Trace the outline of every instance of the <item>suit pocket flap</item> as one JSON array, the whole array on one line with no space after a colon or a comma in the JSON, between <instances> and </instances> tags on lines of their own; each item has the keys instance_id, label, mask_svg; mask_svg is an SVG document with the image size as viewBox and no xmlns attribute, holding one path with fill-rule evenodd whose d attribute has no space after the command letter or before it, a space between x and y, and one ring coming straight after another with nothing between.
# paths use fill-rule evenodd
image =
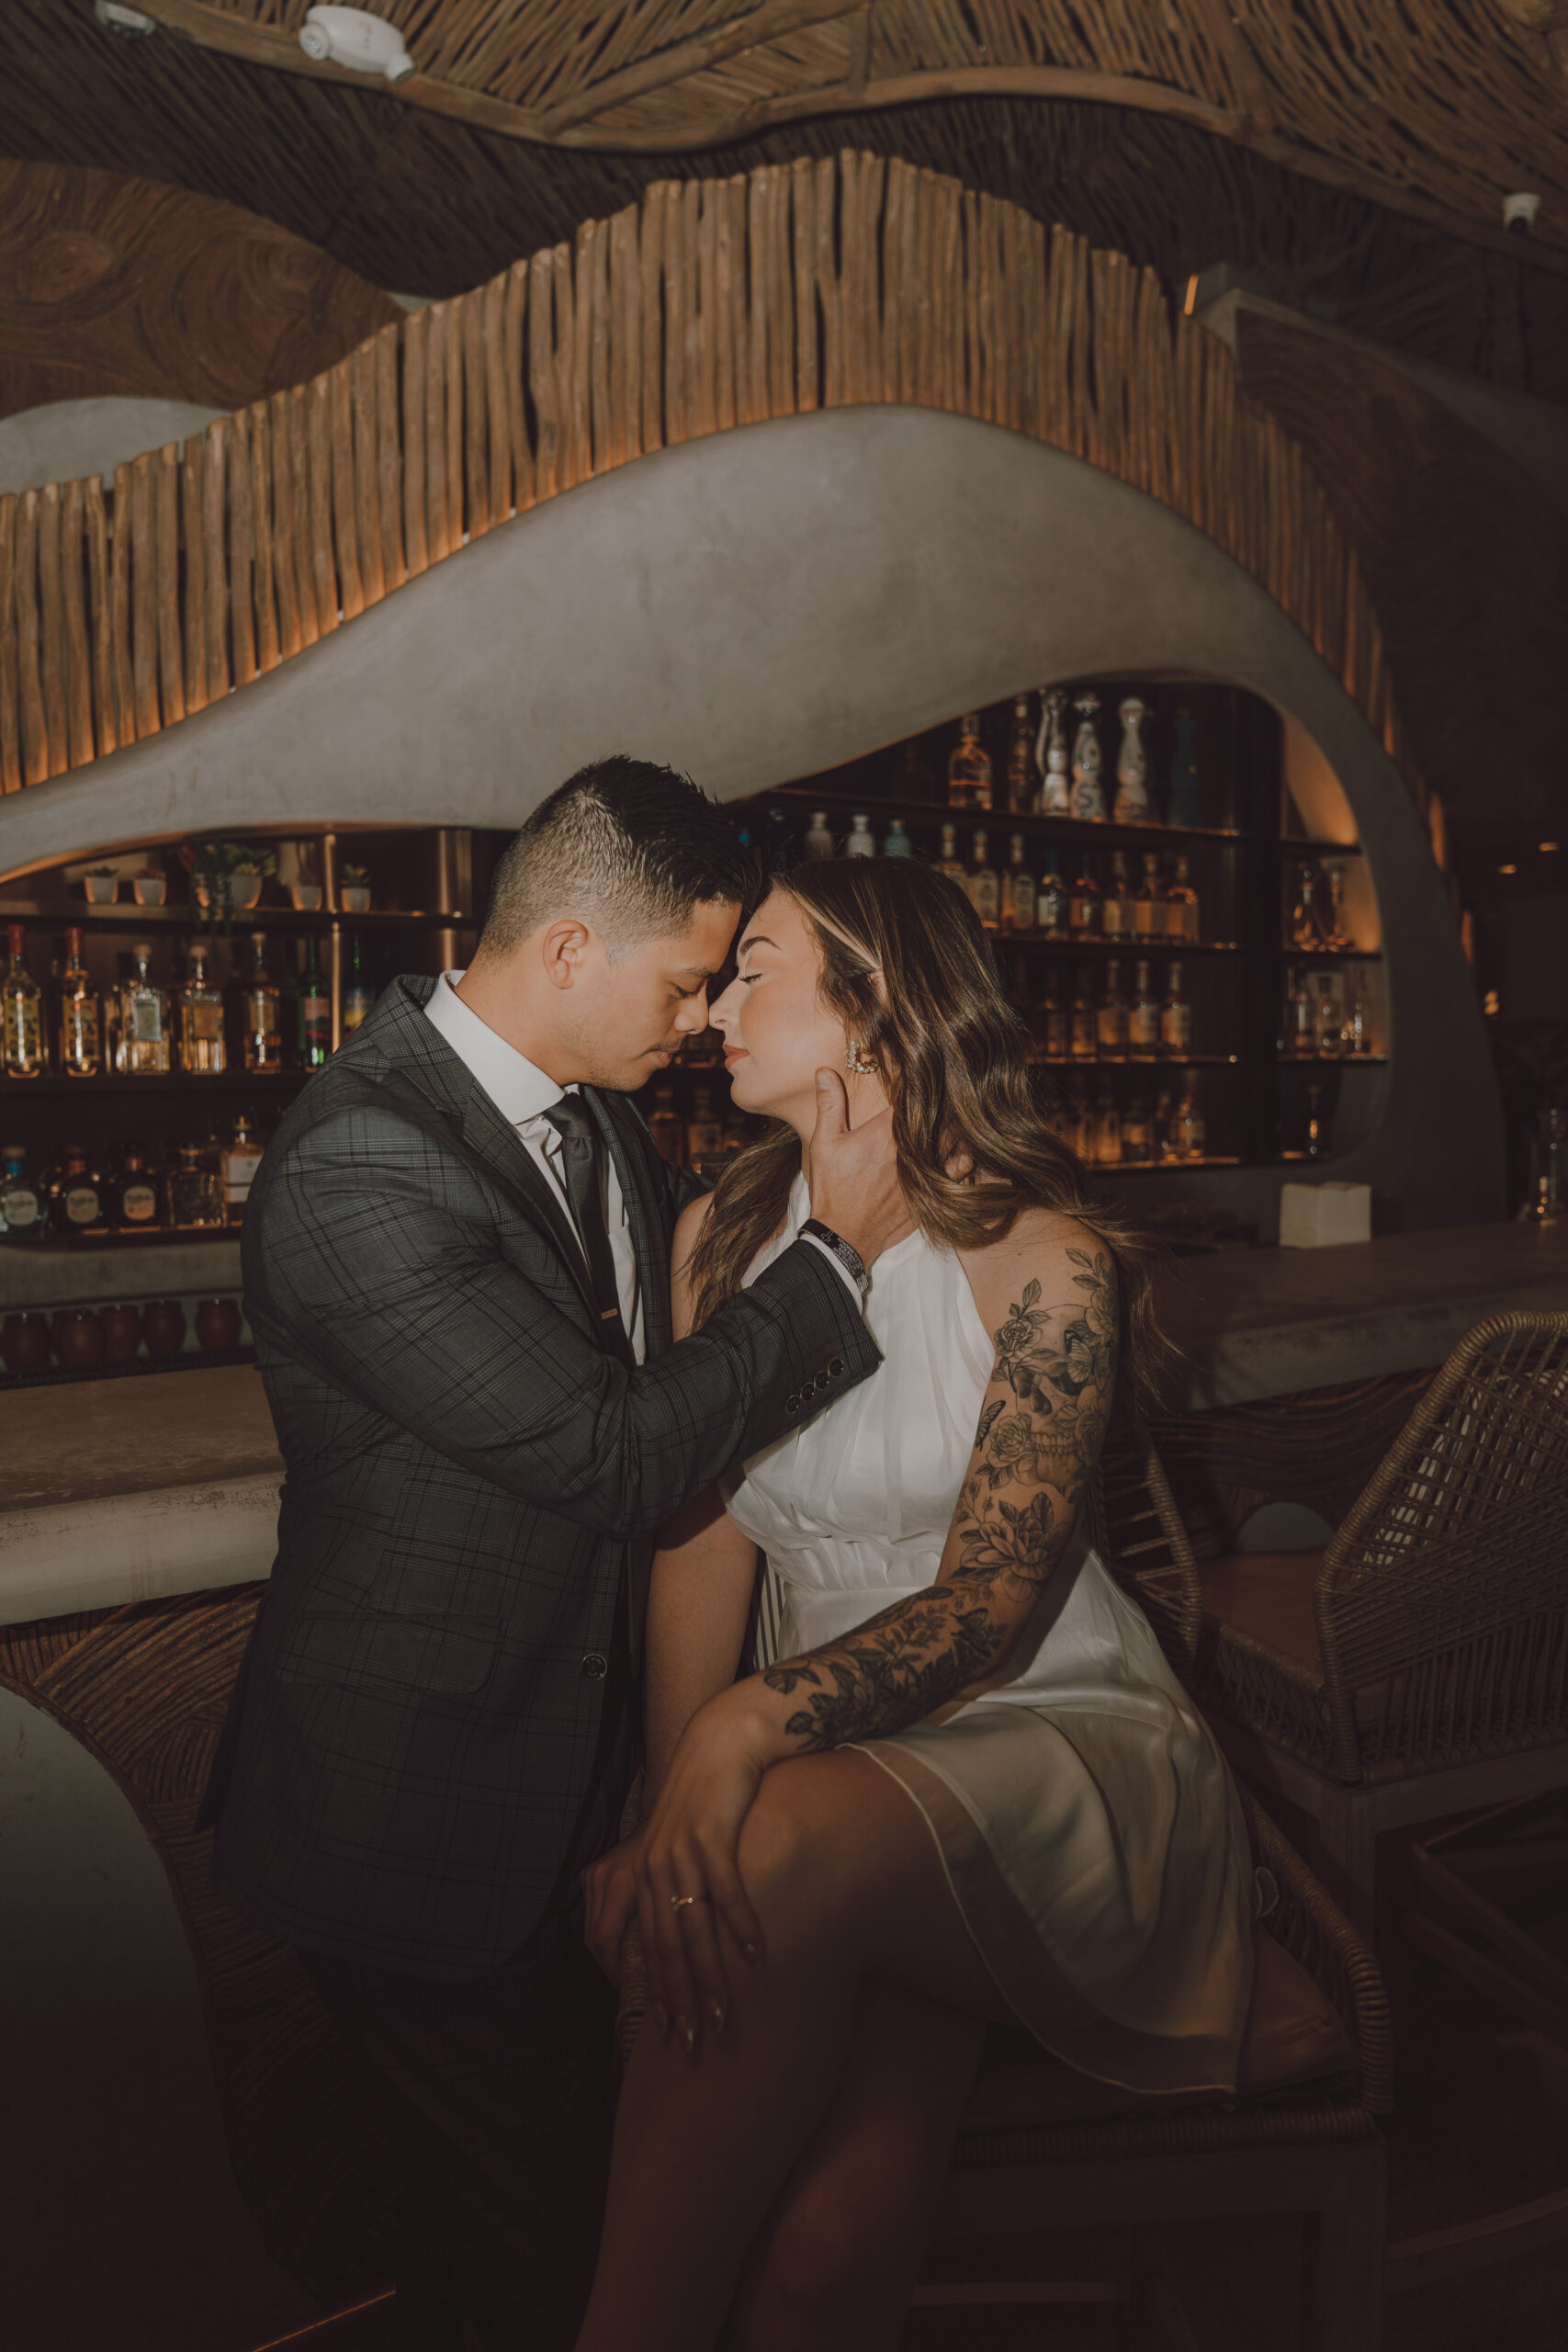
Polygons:
<instances>
[{"instance_id":1,"label":"suit pocket flap","mask_svg":"<svg viewBox=\"0 0 1568 2352\"><path fill-rule=\"evenodd\" d=\"M327 1680L348 1684L381 1682L432 1694L455 1695L478 1691L492 1672L502 1632L500 1617L451 1614L408 1615L368 1612L312 1613L299 1620L278 1667L286 1680Z\"/></svg>"}]
</instances>

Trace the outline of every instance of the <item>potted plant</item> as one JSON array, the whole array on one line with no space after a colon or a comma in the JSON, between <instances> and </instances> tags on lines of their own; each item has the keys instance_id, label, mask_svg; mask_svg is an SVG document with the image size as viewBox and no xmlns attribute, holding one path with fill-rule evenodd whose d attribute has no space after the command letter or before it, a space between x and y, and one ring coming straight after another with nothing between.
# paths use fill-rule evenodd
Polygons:
<instances>
[{"instance_id":1,"label":"potted plant","mask_svg":"<svg viewBox=\"0 0 1568 2352\"><path fill-rule=\"evenodd\" d=\"M163 873L150 870L133 876L133 893L136 903L141 906L161 906L165 902L167 888L166 876Z\"/></svg>"},{"instance_id":2,"label":"potted plant","mask_svg":"<svg viewBox=\"0 0 1568 2352\"><path fill-rule=\"evenodd\" d=\"M276 871L276 853L246 843L208 839L184 844L178 854L191 875L193 894L197 905L209 915L209 928L220 926L227 931L231 912L254 907L265 878Z\"/></svg>"},{"instance_id":3,"label":"potted plant","mask_svg":"<svg viewBox=\"0 0 1568 2352\"><path fill-rule=\"evenodd\" d=\"M231 872L230 882L231 902L236 910L249 910L258 903L264 881L269 871L276 871L276 858L267 854L252 854L235 863Z\"/></svg>"},{"instance_id":4,"label":"potted plant","mask_svg":"<svg viewBox=\"0 0 1568 2352\"><path fill-rule=\"evenodd\" d=\"M344 911L361 914L369 911L371 896L368 871L362 866L352 863L344 865L340 870L340 895Z\"/></svg>"},{"instance_id":5,"label":"potted plant","mask_svg":"<svg viewBox=\"0 0 1568 2352\"><path fill-rule=\"evenodd\" d=\"M322 897L322 886L318 883L296 882L290 885L290 893L294 910L300 911L313 911L321 910Z\"/></svg>"},{"instance_id":6,"label":"potted plant","mask_svg":"<svg viewBox=\"0 0 1568 2352\"><path fill-rule=\"evenodd\" d=\"M118 900L119 876L117 869L106 865L89 870L84 876L84 888L87 903L96 905L112 905Z\"/></svg>"}]
</instances>

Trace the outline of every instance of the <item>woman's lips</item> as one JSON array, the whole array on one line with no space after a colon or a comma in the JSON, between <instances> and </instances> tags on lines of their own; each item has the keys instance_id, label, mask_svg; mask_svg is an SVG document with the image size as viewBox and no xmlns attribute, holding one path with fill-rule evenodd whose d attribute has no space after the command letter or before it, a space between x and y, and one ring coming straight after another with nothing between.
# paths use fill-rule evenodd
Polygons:
<instances>
[{"instance_id":1,"label":"woman's lips","mask_svg":"<svg viewBox=\"0 0 1568 2352\"><path fill-rule=\"evenodd\" d=\"M739 1060L747 1057L747 1049L736 1047L726 1048L723 1059L727 1069Z\"/></svg>"}]
</instances>

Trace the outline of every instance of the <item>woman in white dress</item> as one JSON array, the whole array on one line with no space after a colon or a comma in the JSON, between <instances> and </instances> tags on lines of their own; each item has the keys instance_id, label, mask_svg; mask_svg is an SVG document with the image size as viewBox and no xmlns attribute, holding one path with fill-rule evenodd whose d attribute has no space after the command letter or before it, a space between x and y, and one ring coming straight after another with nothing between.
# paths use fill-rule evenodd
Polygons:
<instances>
[{"instance_id":1,"label":"woman in white dress","mask_svg":"<svg viewBox=\"0 0 1568 2352\"><path fill-rule=\"evenodd\" d=\"M589 1941L611 1974L634 1912L649 1963L650 2007L624 2084L601 2261L578 2352L874 2352L896 2344L987 2022L1023 2027L1065 2061L1099 2078L1170 2096L1230 2088L1250 1989L1251 1870L1224 1766L1140 1614L1085 1541L1079 1510L1117 1393L1145 1394L1159 1355L1143 1252L1118 1215L1087 1202L1077 1163L1043 1124L1027 1082L1024 1031L999 989L988 942L962 894L915 863L840 860L781 876L742 935L736 980L714 1007L738 1105L779 1121L682 1220L674 1248L677 1331L690 1330L793 1238L808 1213L803 1164L824 1074L847 1069L851 1122L891 1114L912 1227L872 1268L864 1312L886 1361L874 1377L760 1455L663 1533L649 1595L645 1826L589 1873ZM776 1662L737 1679L762 1555L783 1601Z\"/></svg>"}]
</instances>

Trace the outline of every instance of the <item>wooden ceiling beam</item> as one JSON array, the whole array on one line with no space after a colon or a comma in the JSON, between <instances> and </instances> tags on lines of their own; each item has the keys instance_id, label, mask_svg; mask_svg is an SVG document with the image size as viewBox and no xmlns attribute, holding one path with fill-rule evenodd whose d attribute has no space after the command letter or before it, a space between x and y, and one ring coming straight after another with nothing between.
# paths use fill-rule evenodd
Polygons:
<instances>
[{"instance_id":1,"label":"wooden ceiling beam","mask_svg":"<svg viewBox=\"0 0 1568 2352\"><path fill-rule=\"evenodd\" d=\"M1216 105L1185 89L1139 77L1091 69L987 64L846 81L770 96L702 125L609 126L592 118L654 87L669 87L713 66L719 43L728 58L801 26L860 14L861 0L770 0L742 22L628 68L543 114L418 72L398 85L309 59L293 36L220 13L196 0L139 0L144 10L177 37L276 70L339 82L498 134L547 147L613 153L694 153L735 143L786 123L849 112L993 96L1088 103L1171 118L1243 147L1286 169L1472 245L1505 254L1524 267L1568 277L1568 245L1538 232L1527 238L1459 212L1414 188L1281 136L1266 119ZM671 73L662 70L700 51L703 57Z\"/></svg>"}]
</instances>

